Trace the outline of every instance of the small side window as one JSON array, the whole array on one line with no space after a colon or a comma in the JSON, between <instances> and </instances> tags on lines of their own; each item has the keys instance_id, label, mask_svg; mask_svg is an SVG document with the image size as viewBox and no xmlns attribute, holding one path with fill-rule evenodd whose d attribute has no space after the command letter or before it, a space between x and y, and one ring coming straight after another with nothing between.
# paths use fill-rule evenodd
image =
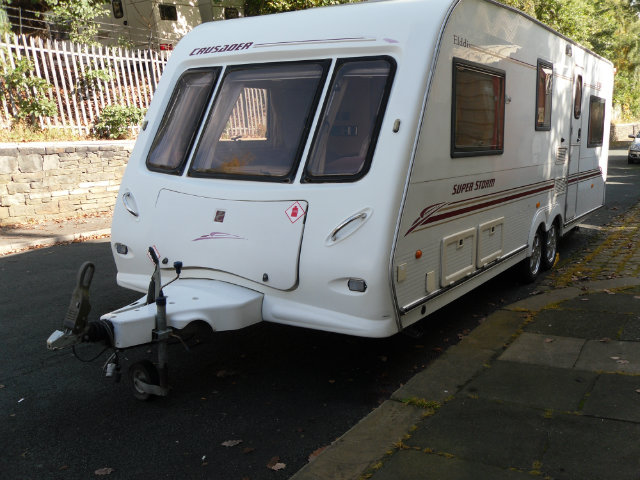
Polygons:
<instances>
[{"instance_id":1,"label":"small side window","mask_svg":"<svg viewBox=\"0 0 640 480\"><path fill-rule=\"evenodd\" d=\"M338 61L316 135L311 150L303 181L308 182L324 182L355 181L366 174L370 166L385 108L395 68L395 62L390 58L369 58L342 60Z\"/></svg>"},{"instance_id":2,"label":"small side window","mask_svg":"<svg viewBox=\"0 0 640 480\"><path fill-rule=\"evenodd\" d=\"M588 141L586 146L590 148L600 146L603 144L604 132L605 106L605 99L596 96L592 96L591 95L589 105Z\"/></svg>"},{"instance_id":3,"label":"small side window","mask_svg":"<svg viewBox=\"0 0 640 480\"><path fill-rule=\"evenodd\" d=\"M177 10L175 5L160 4L158 5L160 18L162 20L177 21L178 17L177 16Z\"/></svg>"},{"instance_id":4,"label":"small side window","mask_svg":"<svg viewBox=\"0 0 640 480\"><path fill-rule=\"evenodd\" d=\"M184 167L185 162L201 121L220 70L221 69L200 69L185 72L177 82L161 123L153 142L147 160L148 169L167 173L180 174Z\"/></svg>"},{"instance_id":5,"label":"small side window","mask_svg":"<svg viewBox=\"0 0 640 480\"><path fill-rule=\"evenodd\" d=\"M535 130L542 131L551 131L552 94L553 88L553 64L542 60L538 60L537 69L536 94L536 111Z\"/></svg>"},{"instance_id":6,"label":"small side window","mask_svg":"<svg viewBox=\"0 0 640 480\"><path fill-rule=\"evenodd\" d=\"M123 5L121 0L112 0L111 5L112 3L112 9L114 17L114 18L119 19L123 17L124 15Z\"/></svg>"},{"instance_id":7,"label":"small side window","mask_svg":"<svg viewBox=\"0 0 640 480\"><path fill-rule=\"evenodd\" d=\"M581 115L582 96L583 86L583 80L582 75L578 75L576 79L575 91L574 106L574 119L580 119Z\"/></svg>"},{"instance_id":8,"label":"small side window","mask_svg":"<svg viewBox=\"0 0 640 480\"><path fill-rule=\"evenodd\" d=\"M451 125L451 157L458 157L484 155L497 155L503 153L504 145L505 93L505 79L506 75L504 71L454 58L453 63L453 81Z\"/></svg>"}]
</instances>

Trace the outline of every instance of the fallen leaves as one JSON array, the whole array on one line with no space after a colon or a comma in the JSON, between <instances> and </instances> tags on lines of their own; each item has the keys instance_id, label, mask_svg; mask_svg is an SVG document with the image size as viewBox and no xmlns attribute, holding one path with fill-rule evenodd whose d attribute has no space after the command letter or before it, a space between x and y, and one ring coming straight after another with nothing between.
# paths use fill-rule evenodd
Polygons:
<instances>
[{"instance_id":1,"label":"fallen leaves","mask_svg":"<svg viewBox=\"0 0 640 480\"><path fill-rule=\"evenodd\" d=\"M308 460L309 462L313 462L324 450L328 448L328 446L324 446L317 449L309 455Z\"/></svg>"},{"instance_id":2,"label":"fallen leaves","mask_svg":"<svg viewBox=\"0 0 640 480\"><path fill-rule=\"evenodd\" d=\"M221 443L222 446L227 447L233 447L238 445L242 443L243 441L239 439L237 440L228 440Z\"/></svg>"},{"instance_id":3,"label":"fallen leaves","mask_svg":"<svg viewBox=\"0 0 640 480\"><path fill-rule=\"evenodd\" d=\"M271 458L271 460L267 463L266 467L272 470L277 471L282 470L286 468L286 464L280 462L280 458L277 456Z\"/></svg>"},{"instance_id":4,"label":"fallen leaves","mask_svg":"<svg viewBox=\"0 0 640 480\"><path fill-rule=\"evenodd\" d=\"M110 475L112 472L116 471L112 468L108 467L104 467L104 468L97 469L94 473L96 475L101 476Z\"/></svg>"}]
</instances>

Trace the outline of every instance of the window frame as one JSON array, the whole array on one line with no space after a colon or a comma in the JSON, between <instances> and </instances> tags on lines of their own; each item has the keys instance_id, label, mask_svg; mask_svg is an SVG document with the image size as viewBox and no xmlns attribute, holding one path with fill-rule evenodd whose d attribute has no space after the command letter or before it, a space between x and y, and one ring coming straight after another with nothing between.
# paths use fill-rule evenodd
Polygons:
<instances>
[{"instance_id":1,"label":"window frame","mask_svg":"<svg viewBox=\"0 0 640 480\"><path fill-rule=\"evenodd\" d=\"M309 149L304 170L301 179L301 183L349 183L358 181L369 172L384 118L397 68L397 63L395 58L385 55L365 56L341 58L337 59L334 66L331 78L327 87L323 104ZM389 64L389 73L382 94L379 110L372 130L368 148L361 170L355 174L333 175L313 175L309 173L309 162L321 132L321 126L327 112L332 91L336 80L342 67L347 64L368 61L379 61L386 60Z\"/></svg>"},{"instance_id":2,"label":"window frame","mask_svg":"<svg viewBox=\"0 0 640 480\"><path fill-rule=\"evenodd\" d=\"M605 121L606 111L606 99L595 95L590 95L589 102L588 132L587 141L587 148L593 148L602 146L604 142ZM594 103L602 104L602 118L600 123L601 135L598 141L592 143L592 120L593 108Z\"/></svg>"},{"instance_id":3,"label":"window frame","mask_svg":"<svg viewBox=\"0 0 640 480\"><path fill-rule=\"evenodd\" d=\"M534 119L535 121L535 131L550 131L552 122L553 102L554 72L553 63L540 59L537 60L536 81L536 92L535 115ZM551 69L551 91L549 94L549 104L548 125L546 122L547 113L546 96L545 92L543 105L544 111L544 118L542 122L539 122L538 117L541 97L540 96L540 91L541 71L545 68Z\"/></svg>"},{"instance_id":4,"label":"window frame","mask_svg":"<svg viewBox=\"0 0 640 480\"><path fill-rule=\"evenodd\" d=\"M303 153L308 141L309 134L325 85L331 63L330 59L319 59L315 60L305 60L270 62L257 64L249 64L235 65L227 67L223 75L218 81L219 87L205 117L200 120L198 142L191 147L191 158L187 175L194 178L212 178L245 181L253 181L277 183L292 183L297 174ZM249 174L200 172L192 167L195 155L202 141L202 136L218 102L227 77L234 72L273 67L284 65L302 65L304 64L315 64L321 66L322 72L318 80L318 87L310 105L308 117L303 128L300 133L298 146L289 172L285 175L280 176L270 175L253 175Z\"/></svg>"},{"instance_id":5,"label":"window frame","mask_svg":"<svg viewBox=\"0 0 640 480\"><path fill-rule=\"evenodd\" d=\"M148 170L156 172L175 175L179 176L183 174L186 165L191 156L194 145L202 126L202 122L210 108L212 95L216 88L216 85L220 82L222 67L213 67L191 68L183 71L173 85L173 90L169 100L166 105L160 122L157 129L154 133L154 137L147 153L145 164ZM214 79L203 103L203 107L199 117L194 124L194 128L191 133L191 137L188 142L182 159L176 167L172 168L164 168L150 163L151 156L159 140L159 136L164 130L169 119L169 110L171 105L175 102L179 92L177 88L181 79L188 74L206 71L211 71L215 73Z\"/></svg>"},{"instance_id":6,"label":"window frame","mask_svg":"<svg viewBox=\"0 0 640 480\"><path fill-rule=\"evenodd\" d=\"M452 64L451 115L450 146L450 154L451 158L458 158L478 156L485 156L502 155L504 150L506 115L506 71L501 69L491 67L457 57L453 57ZM494 148L488 149L484 147L456 147L456 84L458 68L459 66L487 75L497 77L502 79L502 89L500 102L501 110L501 124L498 128L500 134L501 142L500 148Z\"/></svg>"}]
</instances>

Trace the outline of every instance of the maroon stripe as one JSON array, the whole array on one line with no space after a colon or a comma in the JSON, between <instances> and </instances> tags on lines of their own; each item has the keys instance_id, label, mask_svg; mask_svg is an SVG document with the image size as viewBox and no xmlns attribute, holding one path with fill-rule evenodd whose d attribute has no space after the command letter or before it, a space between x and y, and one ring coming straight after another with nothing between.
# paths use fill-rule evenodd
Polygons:
<instances>
[{"instance_id":1,"label":"maroon stripe","mask_svg":"<svg viewBox=\"0 0 640 480\"><path fill-rule=\"evenodd\" d=\"M554 189L554 184L542 185L534 189L523 192L516 193L492 200L485 201L480 203L448 212L433 216L429 216L421 220L419 219L415 220L405 235L406 236L421 227L438 221L447 219L467 213L489 207L508 202L532 195ZM456 203L468 202L474 199L462 200ZM483 198L488 196L492 196L495 194L489 194L477 198Z\"/></svg>"}]
</instances>

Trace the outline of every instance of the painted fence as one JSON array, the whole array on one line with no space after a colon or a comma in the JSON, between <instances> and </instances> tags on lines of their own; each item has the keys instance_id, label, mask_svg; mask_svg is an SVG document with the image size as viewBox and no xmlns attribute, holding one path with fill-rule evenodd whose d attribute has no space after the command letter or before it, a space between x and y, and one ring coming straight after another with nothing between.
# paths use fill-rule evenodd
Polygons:
<instances>
[{"instance_id":1,"label":"painted fence","mask_svg":"<svg viewBox=\"0 0 640 480\"><path fill-rule=\"evenodd\" d=\"M6 35L0 42L0 66L4 73L15 67L16 61L24 57L28 58L33 65L34 75L46 80L50 85L46 96L57 104L59 114L55 117L39 119L41 128L59 128L70 129L82 134L88 134L105 105L115 104L147 108L150 102L170 53L166 51L138 50L76 44L66 41L52 41L40 38ZM6 127L10 125L15 109L7 95L2 95L0 109L0 124Z\"/></svg>"}]
</instances>

